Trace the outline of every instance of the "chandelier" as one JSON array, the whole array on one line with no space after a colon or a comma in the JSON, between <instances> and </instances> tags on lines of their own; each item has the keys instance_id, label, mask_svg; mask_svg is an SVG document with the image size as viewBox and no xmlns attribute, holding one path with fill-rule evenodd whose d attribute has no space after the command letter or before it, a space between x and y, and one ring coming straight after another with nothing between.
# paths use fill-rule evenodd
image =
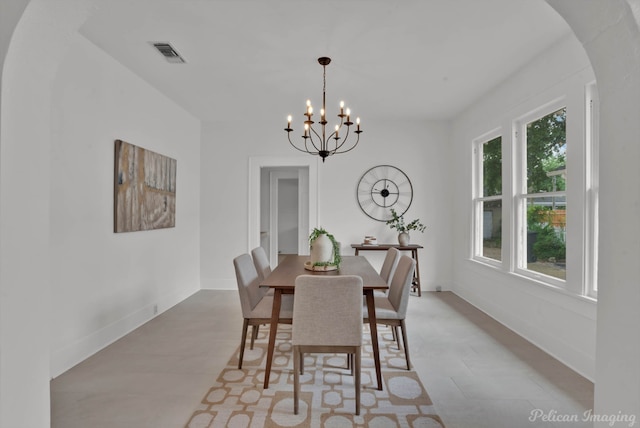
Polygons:
<instances>
[{"instance_id":1,"label":"chandelier","mask_svg":"<svg viewBox=\"0 0 640 428\"><path fill-rule=\"evenodd\" d=\"M302 136L302 142L297 145L291 140L291 129L292 117L290 114L287 119L287 128L285 128L289 142L297 150L313 155L319 155L324 163L326 157L336 154L345 153L355 148L359 141L360 129L360 118L356 118L356 129L354 132L356 135L355 144L353 140L347 144L349 137L351 127L354 123L351 120L351 113L349 108L345 109L343 100L340 103L339 124L336 124L333 132L327 134L327 125L325 104L326 98L326 67L332 60L327 57L320 57L317 62L323 67L323 82L322 105L320 112L319 131L312 126L316 123L312 120L313 110L309 99L306 103L306 110L304 124L304 133ZM346 130L342 128L346 126Z\"/></svg>"}]
</instances>

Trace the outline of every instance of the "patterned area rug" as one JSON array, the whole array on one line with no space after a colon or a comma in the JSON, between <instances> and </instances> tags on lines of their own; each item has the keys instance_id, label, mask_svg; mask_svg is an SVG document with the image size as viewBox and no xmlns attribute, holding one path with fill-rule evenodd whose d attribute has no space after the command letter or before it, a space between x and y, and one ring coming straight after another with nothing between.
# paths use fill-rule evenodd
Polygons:
<instances>
[{"instance_id":1,"label":"patterned area rug","mask_svg":"<svg viewBox=\"0 0 640 428\"><path fill-rule=\"evenodd\" d=\"M246 348L242 371L237 369L239 350L232 357L187 423L186 428L245 427L408 427L443 428L444 424L436 414L430 398L415 372L406 370L406 363L403 351L397 349L389 329L381 326L379 332L383 383L383 392L376 389L375 370L368 327L365 327L362 367L361 415L356 417L353 378L347 368L346 355L334 354L307 354L304 361L305 372L300 378L301 386L299 415L293 415L293 385L291 337L290 326L280 325L278 331L269 388L263 389L268 332L268 327L262 327L253 350Z\"/></svg>"}]
</instances>

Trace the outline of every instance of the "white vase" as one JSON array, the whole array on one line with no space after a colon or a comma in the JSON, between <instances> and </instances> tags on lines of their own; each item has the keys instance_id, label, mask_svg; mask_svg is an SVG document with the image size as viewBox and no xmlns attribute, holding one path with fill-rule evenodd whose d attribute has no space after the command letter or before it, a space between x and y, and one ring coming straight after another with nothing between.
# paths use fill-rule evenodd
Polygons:
<instances>
[{"instance_id":1,"label":"white vase","mask_svg":"<svg viewBox=\"0 0 640 428\"><path fill-rule=\"evenodd\" d=\"M314 265L317 263L332 262L333 260L333 245L331 240L325 234L321 234L313 241L312 241L310 246L311 252L311 264Z\"/></svg>"},{"instance_id":2,"label":"white vase","mask_svg":"<svg viewBox=\"0 0 640 428\"><path fill-rule=\"evenodd\" d=\"M410 239L410 238L409 234L405 232L401 232L398 236L398 241L401 246L405 246L409 245Z\"/></svg>"}]
</instances>

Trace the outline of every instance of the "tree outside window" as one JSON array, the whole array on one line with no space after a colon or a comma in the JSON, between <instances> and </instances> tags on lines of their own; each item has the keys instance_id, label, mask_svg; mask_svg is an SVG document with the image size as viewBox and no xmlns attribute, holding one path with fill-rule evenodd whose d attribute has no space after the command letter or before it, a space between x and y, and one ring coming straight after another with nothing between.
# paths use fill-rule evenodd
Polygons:
<instances>
[{"instance_id":1,"label":"tree outside window","mask_svg":"<svg viewBox=\"0 0 640 428\"><path fill-rule=\"evenodd\" d=\"M541 118L526 124L526 228L527 232L526 245L526 269L534 271L564 280L566 279L566 118L566 108L562 108Z\"/></svg>"},{"instance_id":2,"label":"tree outside window","mask_svg":"<svg viewBox=\"0 0 640 428\"><path fill-rule=\"evenodd\" d=\"M482 190L481 197L479 201L481 208L479 210L482 214L481 222L482 240L481 256L499 261L502 261L502 139L500 136L481 144L482 154Z\"/></svg>"}]
</instances>

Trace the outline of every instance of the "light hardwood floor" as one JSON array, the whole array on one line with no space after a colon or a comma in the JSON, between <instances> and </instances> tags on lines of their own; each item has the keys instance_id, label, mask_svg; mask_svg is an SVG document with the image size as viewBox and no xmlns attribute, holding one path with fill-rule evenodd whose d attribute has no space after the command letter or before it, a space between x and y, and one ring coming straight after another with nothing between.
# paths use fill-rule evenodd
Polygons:
<instances>
[{"instance_id":1,"label":"light hardwood floor","mask_svg":"<svg viewBox=\"0 0 640 428\"><path fill-rule=\"evenodd\" d=\"M593 384L450 292L425 292L421 297L411 296L407 324L412 362L447 428L591 427L582 418L583 413L593 407ZM237 291L200 291L55 379L51 383L52 428L182 428L197 405L239 344L242 321ZM528 420L536 408L546 415L577 415L577 423Z\"/></svg>"}]
</instances>

